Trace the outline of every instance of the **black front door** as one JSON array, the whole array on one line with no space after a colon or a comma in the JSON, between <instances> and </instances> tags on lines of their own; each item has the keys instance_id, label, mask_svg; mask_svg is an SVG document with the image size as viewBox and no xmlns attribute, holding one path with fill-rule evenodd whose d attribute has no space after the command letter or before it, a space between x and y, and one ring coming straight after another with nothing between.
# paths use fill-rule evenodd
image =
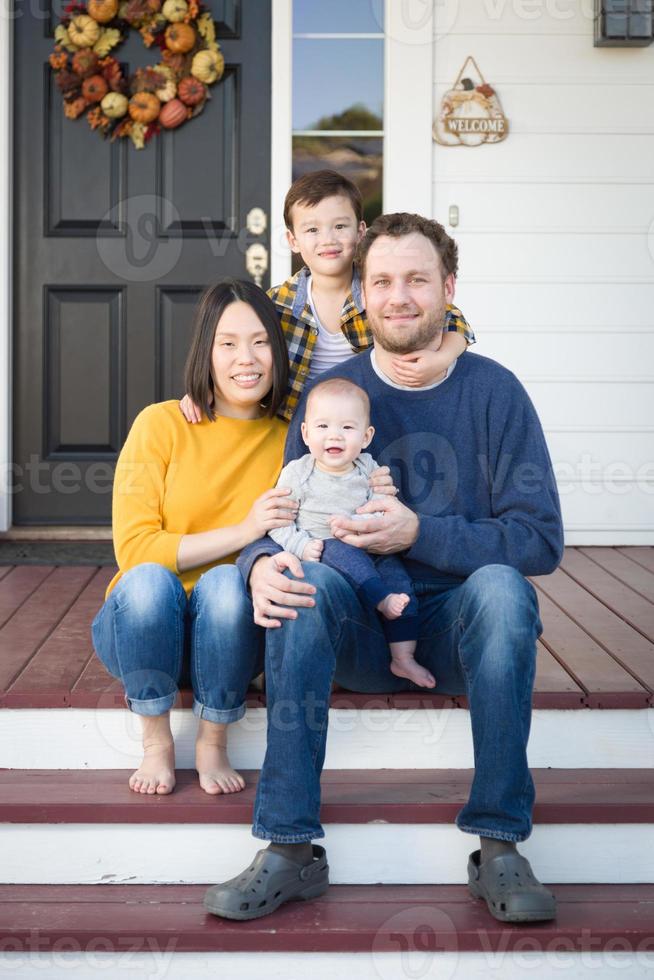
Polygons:
<instances>
[{"instance_id":1,"label":"black front door","mask_svg":"<svg viewBox=\"0 0 654 980\"><path fill-rule=\"evenodd\" d=\"M246 217L253 207L269 213L271 0L207 0L227 66L222 81L211 87L211 99L202 114L176 131L162 133L138 152L128 140L106 142L82 119L67 120L48 63L55 23L35 5L25 5L15 22L14 293L14 524L104 524L110 522L112 468L135 415L150 402L179 396L193 308L203 287L223 275L247 278L246 251L253 243L268 248L267 230L247 230ZM156 50L147 50L134 30L114 53L129 70L158 62Z\"/></svg>"}]
</instances>

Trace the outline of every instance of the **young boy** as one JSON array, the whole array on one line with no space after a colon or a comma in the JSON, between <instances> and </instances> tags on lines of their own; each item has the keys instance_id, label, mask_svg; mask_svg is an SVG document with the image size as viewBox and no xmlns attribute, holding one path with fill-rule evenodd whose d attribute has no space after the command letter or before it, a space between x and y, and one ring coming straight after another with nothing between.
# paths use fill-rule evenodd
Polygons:
<instances>
[{"instance_id":1,"label":"young boy","mask_svg":"<svg viewBox=\"0 0 654 980\"><path fill-rule=\"evenodd\" d=\"M334 171L322 170L301 176L291 186L285 198L284 216L290 248L302 257L305 264L301 270L282 284L268 291L278 311L288 347L290 372L288 394L279 414L287 420L291 419L306 383L328 369L371 346L372 338L365 315L359 277L354 265L356 247L365 230L362 199L359 190L349 179ZM422 350L394 358L395 379L400 385L421 386L434 382L467 347L475 341L474 334L459 310L450 306L447 310L443 339L439 350ZM200 422L202 412L186 395L179 406L189 422Z\"/></svg>"},{"instance_id":2,"label":"young boy","mask_svg":"<svg viewBox=\"0 0 654 980\"><path fill-rule=\"evenodd\" d=\"M277 486L292 489L291 497L300 507L293 525L269 531L269 536L285 550L305 561L322 561L343 575L364 603L379 611L392 658L390 668L393 673L424 687L434 687L436 682L432 674L414 660L418 631L417 606L410 577L397 556L374 556L332 537L331 518L338 515L356 516L356 509L371 500L379 499L369 487L369 477L377 465L370 455L362 452L373 438L374 429L370 424L370 403L366 391L347 379L332 378L314 385L307 399L305 418L301 426L302 437L310 453L289 463L281 472Z\"/></svg>"}]
</instances>

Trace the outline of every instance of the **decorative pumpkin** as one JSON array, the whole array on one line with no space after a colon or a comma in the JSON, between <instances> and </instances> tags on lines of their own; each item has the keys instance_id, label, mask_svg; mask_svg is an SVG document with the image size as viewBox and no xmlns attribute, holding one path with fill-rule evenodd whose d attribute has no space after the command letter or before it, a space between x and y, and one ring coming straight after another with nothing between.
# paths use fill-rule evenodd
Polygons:
<instances>
[{"instance_id":1,"label":"decorative pumpkin","mask_svg":"<svg viewBox=\"0 0 654 980\"><path fill-rule=\"evenodd\" d=\"M173 99L163 106L159 115L159 121L164 128L173 129L177 127L187 119L188 115L187 107L178 99Z\"/></svg>"},{"instance_id":2,"label":"decorative pumpkin","mask_svg":"<svg viewBox=\"0 0 654 980\"><path fill-rule=\"evenodd\" d=\"M126 96L116 92L109 92L102 100L101 105L104 115L111 119L117 119L122 117L127 113L129 101Z\"/></svg>"},{"instance_id":3,"label":"decorative pumpkin","mask_svg":"<svg viewBox=\"0 0 654 980\"><path fill-rule=\"evenodd\" d=\"M173 24L166 29L165 36L166 46L174 53L187 53L192 49L196 41L196 33L194 28L190 24L182 23L177 24Z\"/></svg>"},{"instance_id":4,"label":"decorative pumpkin","mask_svg":"<svg viewBox=\"0 0 654 980\"><path fill-rule=\"evenodd\" d=\"M162 103L166 103L173 99L177 92L177 85L172 70L166 65L159 65L155 67L156 73L164 78L165 82L163 86L155 90L156 95Z\"/></svg>"},{"instance_id":5,"label":"decorative pumpkin","mask_svg":"<svg viewBox=\"0 0 654 980\"><path fill-rule=\"evenodd\" d=\"M131 118L136 122L146 124L153 122L159 114L161 104L158 98L154 94L146 92L140 92L131 98L129 104L129 113Z\"/></svg>"},{"instance_id":6,"label":"decorative pumpkin","mask_svg":"<svg viewBox=\"0 0 654 980\"><path fill-rule=\"evenodd\" d=\"M179 83L178 90L179 99L186 105L192 107L197 105L205 99L207 94L207 90L205 85L197 79L191 76L185 78Z\"/></svg>"},{"instance_id":7,"label":"decorative pumpkin","mask_svg":"<svg viewBox=\"0 0 654 980\"><path fill-rule=\"evenodd\" d=\"M163 6L162 11L163 16L171 23L175 23L183 21L188 12L188 5L186 0L166 0Z\"/></svg>"},{"instance_id":8,"label":"decorative pumpkin","mask_svg":"<svg viewBox=\"0 0 654 980\"><path fill-rule=\"evenodd\" d=\"M82 93L84 97L88 102L93 103L101 102L108 92L108 85L102 75L96 74L84 80L82 87Z\"/></svg>"},{"instance_id":9,"label":"decorative pumpkin","mask_svg":"<svg viewBox=\"0 0 654 980\"><path fill-rule=\"evenodd\" d=\"M490 113L486 107L486 101L483 96L477 97L477 92L473 91L464 99L462 98L459 103L451 114L452 118L469 119L486 119L490 118ZM476 146L482 144L486 139L486 134L478 132L458 133L459 140L463 145L472 146Z\"/></svg>"},{"instance_id":10,"label":"decorative pumpkin","mask_svg":"<svg viewBox=\"0 0 654 980\"><path fill-rule=\"evenodd\" d=\"M80 76L85 77L95 73L98 67L98 57L91 49L86 48L76 52L72 59L72 69Z\"/></svg>"},{"instance_id":11,"label":"decorative pumpkin","mask_svg":"<svg viewBox=\"0 0 654 980\"><path fill-rule=\"evenodd\" d=\"M220 52L217 53L212 50L205 50L195 54L192 62L191 73L194 77L207 84L212 84L221 77L224 71L224 58Z\"/></svg>"},{"instance_id":12,"label":"decorative pumpkin","mask_svg":"<svg viewBox=\"0 0 654 980\"><path fill-rule=\"evenodd\" d=\"M119 5L117 0L88 0L87 6L88 14L96 21L101 24L109 23L117 14Z\"/></svg>"},{"instance_id":13,"label":"decorative pumpkin","mask_svg":"<svg viewBox=\"0 0 654 980\"><path fill-rule=\"evenodd\" d=\"M88 48L93 47L100 37L101 33L101 27L93 18L87 15L77 15L71 19L68 29L68 35L71 42L78 48Z\"/></svg>"}]
</instances>

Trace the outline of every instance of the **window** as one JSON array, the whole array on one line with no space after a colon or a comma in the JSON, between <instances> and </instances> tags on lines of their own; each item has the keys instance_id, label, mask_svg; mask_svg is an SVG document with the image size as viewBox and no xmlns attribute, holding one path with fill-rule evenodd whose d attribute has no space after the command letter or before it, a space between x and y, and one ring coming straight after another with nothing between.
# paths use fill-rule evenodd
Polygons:
<instances>
[{"instance_id":1,"label":"window","mask_svg":"<svg viewBox=\"0 0 654 980\"><path fill-rule=\"evenodd\" d=\"M363 195L365 220L369 224L382 210L383 151L384 35L383 0L333 0L328 4L316 4L314 0L293 0L293 180L310 171L327 168L339 171L356 183Z\"/></svg>"}]
</instances>

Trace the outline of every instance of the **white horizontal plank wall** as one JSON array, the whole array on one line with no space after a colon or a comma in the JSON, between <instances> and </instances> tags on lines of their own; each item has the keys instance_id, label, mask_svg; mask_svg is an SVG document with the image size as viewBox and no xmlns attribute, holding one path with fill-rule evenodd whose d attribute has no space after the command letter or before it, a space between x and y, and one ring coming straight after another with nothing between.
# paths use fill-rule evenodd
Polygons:
<instances>
[{"instance_id":1,"label":"white horizontal plank wall","mask_svg":"<svg viewBox=\"0 0 654 980\"><path fill-rule=\"evenodd\" d=\"M593 0L445 0L435 4L434 77L434 114L469 54L474 56L487 82L496 88L511 129L504 143L475 147L433 147L433 213L453 234L460 246L460 274L456 299L477 332L477 352L497 359L515 372L525 385L541 417L556 470L569 544L654 544L654 112L654 48L593 48ZM459 207L459 226L448 228L449 206Z\"/></svg>"}]
</instances>

